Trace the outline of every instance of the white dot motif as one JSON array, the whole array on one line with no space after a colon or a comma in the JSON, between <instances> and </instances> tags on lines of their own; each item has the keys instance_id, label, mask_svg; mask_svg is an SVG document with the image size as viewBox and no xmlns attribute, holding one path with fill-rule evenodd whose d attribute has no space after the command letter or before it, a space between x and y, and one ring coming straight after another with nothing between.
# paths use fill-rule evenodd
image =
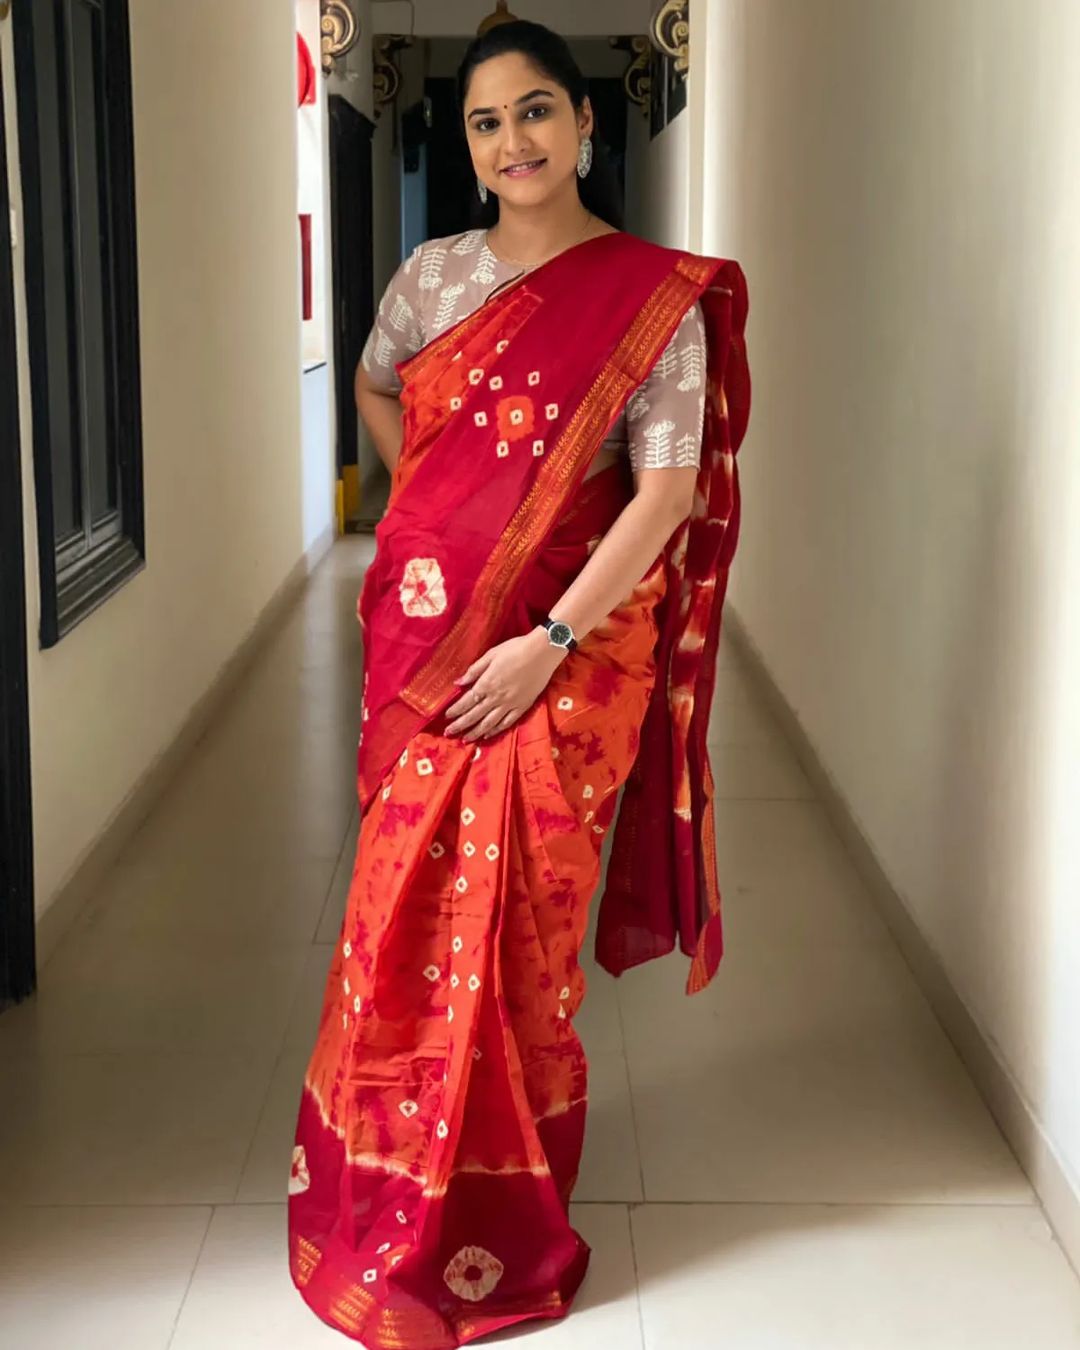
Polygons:
<instances>
[{"instance_id":1,"label":"white dot motif","mask_svg":"<svg viewBox=\"0 0 1080 1350\"><path fill-rule=\"evenodd\" d=\"M503 380L501 376L496 375L489 378L489 388L494 391L500 390L503 386Z\"/></svg>"},{"instance_id":2,"label":"white dot motif","mask_svg":"<svg viewBox=\"0 0 1080 1350\"><path fill-rule=\"evenodd\" d=\"M439 968L433 964L429 964L422 973L425 978L431 982L435 982L439 978L440 974Z\"/></svg>"},{"instance_id":3,"label":"white dot motif","mask_svg":"<svg viewBox=\"0 0 1080 1350\"><path fill-rule=\"evenodd\" d=\"M476 426L483 427L487 425L487 415L485 411L479 410L474 415L474 422Z\"/></svg>"},{"instance_id":4,"label":"white dot motif","mask_svg":"<svg viewBox=\"0 0 1080 1350\"><path fill-rule=\"evenodd\" d=\"M460 893L464 893L468 887L468 880L463 876L459 876L455 882L455 889Z\"/></svg>"},{"instance_id":5,"label":"white dot motif","mask_svg":"<svg viewBox=\"0 0 1080 1350\"><path fill-rule=\"evenodd\" d=\"M542 439L533 440L532 450L534 456L538 457L544 454L545 444Z\"/></svg>"},{"instance_id":6,"label":"white dot motif","mask_svg":"<svg viewBox=\"0 0 1080 1350\"><path fill-rule=\"evenodd\" d=\"M573 699L569 696L564 696L559 698L557 704L557 708L563 711L567 711L573 708Z\"/></svg>"},{"instance_id":7,"label":"white dot motif","mask_svg":"<svg viewBox=\"0 0 1080 1350\"><path fill-rule=\"evenodd\" d=\"M400 1112L404 1117L409 1118L416 1114L419 1108L417 1103L412 1100L405 1100L400 1103L398 1108Z\"/></svg>"},{"instance_id":8,"label":"white dot motif","mask_svg":"<svg viewBox=\"0 0 1080 1350\"><path fill-rule=\"evenodd\" d=\"M408 1223L407 1217L403 1211L399 1209L396 1213L395 1217L400 1224L404 1225Z\"/></svg>"},{"instance_id":9,"label":"white dot motif","mask_svg":"<svg viewBox=\"0 0 1080 1350\"><path fill-rule=\"evenodd\" d=\"M449 406L452 412L460 410L462 403L461 397L455 395L450 398Z\"/></svg>"},{"instance_id":10,"label":"white dot motif","mask_svg":"<svg viewBox=\"0 0 1080 1350\"><path fill-rule=\"evenodd\" d=\"M528 373L527 381L530 386L536 386L540 380L540 373L537 369Z\"/></svg>"},{"instance_id":11,"label":"white dot motif","mask_svg":"<svg viewBox=\"0 0 1080 1350\"><path fill-rule=\"evenodd\" d=\"M377 1279L377 1271L373 1269L369 1269L363 1273L363 1281L368 1284L374 1283Z\"/></svg>"},{"instance_id":12,"label":"white dot motif","mask_svg":"<svg viewBox=\"0 0 1080 1350\"><path fill-rule=\"evenodd\" d=\"M444 1139L448 1136L449 1130L445 1120L439 1120L436 1130L437 1138Z\"/></svg>"},{"instance_id":13,"label":"white dot motif","mask_svg":"<svg viewBox=\"0 0 1080 1350\"><path fill-rule=\"evenodd\" d=\"M484 372L482 368L477 367L470 369L468 376L469 384L478 385L483 378Z\"/></svg>"},{"instance_id":14,"label":"white dot motif","mask_svg":"<svg viewBox=\"0 0 1080 1350\"><path fill-rule=\"evenodd\" d=\"M376 1254L384 1254L390 1250L391 1245L389 1242L385 1242L376 1249Z\"/></svg>"},{"instance_id":15,"label":"white dot motif","mask_svg":"<svg viewBox=\"0 0 1080 1350\"><path fill-rule=\"evenodd\" d=\"M480 987L481 982L475 973L470 976L468 983L468 989L475 994Z\"/></svg>"},{"instance_id":16,"label":"white dot motif","mask_svg":"<svg viewBox=\"0 0 1080 1350\"><path fill-rule=\"evenodd\" d=\"M550 403L545 406L545 415L548 420L553 420L558 417L559 412L558 403Z\"/></svg>"},{"instance_id":17,"label":"white dot motif","mask_svg":"<svg viewBox=\"0 0 1080 1350\"><path fill-rule=\"evenodd\" d=\"M523 409L515 408L510 411L509 418L510 423L515 426L523 424L524 419Z\"/></svg>"},{"instance_id":18,"label":"white dot motif","mask_svg":"<svg viewBox=\"0 0 1080 1350\"><path fill-rule=\"evenodd\" d=\"M343 946L343 953L346 958L350 958L352 951L351 944L347 939Z\"/></svg>"},{"instance_id":19,"label":"white dot motif","mask_svg":"<svg viewBox=\"0 0 1080 1350\"><path fill-rule=\"evenodd\" d=\"M490 861L496 861L500 855L499 846L493 843L488 845L485 851L485 857Z\"/></svg>"},{"instance_id":20,"label":"white dot motif","mask_svg":"<svg viewBox=\"0 0 1080 1350\"><path fill-rule=\"evenodd\" d=\"M460 953L463 948L463 941L460 936L456 936L452 942L452 950L456 953Z\"/></svg>"},{"instance_id":21,"label":"white dot motif","mask_svg":"<svg viewBox=\"0 0 1080 1350\"><path fill-rule=\"evenodd\" d=\"M417 761L416 767L417 773L421 776L425 776L430 775L433 771L433 765L430 759L425 757Z\"/></svg>"},{"instance_id":22,"label":"white dot motif","mask_svg":"<svg viewBox=\"0 0 1080 1350\"><path fill-rule=\"evenodd\" d=\"M455 973L451 975L450 981L451 987L456 989L459 986L460 982L459 976Z\"/></svg>"},{"instance_id":23,"label":"white dot motif","mask_svg":"<svg viewBox=\"0 0 1080 1350\"><path fill-rule=\"evenodd\" d=\"M472 857L476 851L476 846L470 840L466 840L463 846L463 852L468 857Z\"/></svg>"},{"instance_id":24,"label":"white dot motif","mask_svg":"<svg viewBox=\"0 0 1080 1350\"><path fill-rule=\"evenodd\" d=\"M466 807L461 811L460 820L466 825L471 825L475 819L475 813L470 807Z\"/></svg>"},{"instance_id":25,"label":"white dot motif","mask_svg":"<svg viewBox=\"0 0 1080 1350\"><path fill-rule=\"evenodd\" d=\"M429 847L429 852L432 857L437 859L445 854L445 849L441 842L435 841Z\"/></svg>"},{"instance_id":26,"label":"white dot motif","mask_svg":"<svg viewBox=\"0 0 1080 1350\"><path fill-rule=\"evenodd\" d=\"M499 440L496 445L496 452L498 457L505 458L509 456L509 442L505 440Z\"/></svg>"},{"instance_id":27,"label":"white dot motif","mask_svg":"<svg viewBox=\"0 0 1080 1350\"><path fill-rule=\"evenodd\" d=\"M583 798L590 799L594 796L594 787L588 784L583 787Z\"/></svg>"},{"instance_id":28,"label":"white dot motif","mask_svg":"<svg viewBox=\"0 0 1080 1350\"><path fill-rule=\"evenodd\" d=\"M496 345L496 351L499 355L506 349L509 344L508 339L500 339Z\"/></svg>"}]
</instances>

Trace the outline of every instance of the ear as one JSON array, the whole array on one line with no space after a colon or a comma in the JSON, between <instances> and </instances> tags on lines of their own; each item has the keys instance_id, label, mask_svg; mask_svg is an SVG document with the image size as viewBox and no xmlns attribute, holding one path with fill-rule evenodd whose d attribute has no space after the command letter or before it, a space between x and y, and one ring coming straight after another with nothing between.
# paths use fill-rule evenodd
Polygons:
<instances>
[{"instance_id":1,"label":"ear","mask_svg":"<svg viewBox=\"0 0 1080 1350\"><path fill-rule=\"evenodd\" d=\"M579 131L583 138L591 135L595 126L594 116L589 96L585 95L578 116Z\"/></svg>"}]
</instances>

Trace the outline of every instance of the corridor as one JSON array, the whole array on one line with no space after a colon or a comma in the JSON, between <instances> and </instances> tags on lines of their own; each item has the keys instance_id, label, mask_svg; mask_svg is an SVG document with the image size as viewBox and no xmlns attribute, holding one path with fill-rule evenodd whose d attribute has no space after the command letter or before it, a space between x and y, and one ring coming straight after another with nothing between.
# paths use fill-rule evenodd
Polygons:
<instances>
[{"instance_id":1,"label":"corridor","mask_svg":"<svg viewBox=\"0 0 1080 1350\"><path fill-rule=\"evenodd\" d=\"M1015 1350L1076 1350L1080 1345L1080 1291L1027 1182L865 894L798 765L728 643L718 677L712 737L728 950L710 990L684 998L685 959L673 956L614 981L595 967L578 1025L591 1057L591 1116L574 1220L594 1250L589 1276L568 1322L514 1334L552 1350L604 1345L614 1350ZM288 1281L285 1247L285 1195L297 1098L353 862L359 657L355 602L371 538L339 539L237 693L41 973L39 994L0 1019L0 1270L0 1346L8 1350L304 1350L348 1344L308 1312Z\"/></svg>"}]
</instances>

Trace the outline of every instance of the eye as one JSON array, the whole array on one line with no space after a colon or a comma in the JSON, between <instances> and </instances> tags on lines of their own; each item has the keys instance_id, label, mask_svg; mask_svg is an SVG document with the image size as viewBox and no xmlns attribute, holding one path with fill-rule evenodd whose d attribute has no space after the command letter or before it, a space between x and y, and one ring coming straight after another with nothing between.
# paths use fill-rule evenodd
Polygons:
<instances>
[{"instance_id":1,"label":"eye","mask_svg":"<svg viewBox=\"0 0 1080 1350\"><path fill-rule=\"evenodd\" d=\"M483 118L478 120L474 124L474 129L481 133L489 131L497 127L498 123L496 119L492 118Z\"/></svg>"},{"instance_id":2,"label":"eye","mask_svg":"<svg viewBox=\"0 0 1080 1350\"><path fill-rule=\"evenodd\" d=\"M541 117L547 114L549 110L547 105L533 105L528 108L524 114L525 118L530 118L532 113L538 113Z\"/></svg>"}]
</instances>

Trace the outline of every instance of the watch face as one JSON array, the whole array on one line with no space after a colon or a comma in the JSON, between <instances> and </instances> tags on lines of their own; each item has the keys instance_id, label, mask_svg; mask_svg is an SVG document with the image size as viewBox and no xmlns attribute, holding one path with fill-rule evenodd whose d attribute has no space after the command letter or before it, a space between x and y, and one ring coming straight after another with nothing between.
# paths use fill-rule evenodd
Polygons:
<instances>
[{"instance_id":1,"label":"watch face","mask_svg":"<svg viewBox=\"0 0 1080 1350\"><path fill-rule=\"evenodd\" d=\"M564 646L573 639L573 632L569 625L561 622L553 622L548 629L549 639L554 645Z\"/></svg>"}]
</instances>

